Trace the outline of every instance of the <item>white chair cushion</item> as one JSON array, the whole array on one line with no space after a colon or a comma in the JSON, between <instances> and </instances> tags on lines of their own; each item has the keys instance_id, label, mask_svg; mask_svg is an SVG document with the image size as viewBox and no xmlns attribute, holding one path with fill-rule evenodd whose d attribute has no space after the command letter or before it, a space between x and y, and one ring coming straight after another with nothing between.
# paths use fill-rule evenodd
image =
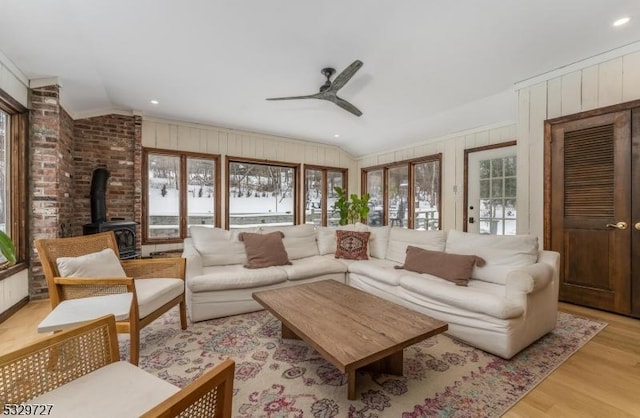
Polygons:
<instances>
[{"instance_id":1,"label":"white chair cushion","mask_svg":"<svg viewBox=\"0 0 640 418\"><path fill-rule=\"evenodd\" d=\"M91 253L76 257L59 257L56 261L59 273L61 277L104 278L111 278L126 277L126 273L122 267L119 259L111 248L107 248L98 252Z\"/></svg>"},{"instance_id":2,"label":"white chair cushion","mask_svg":"<svg viewBox=\"0 0 640 418\"><path fill-rule=\"evenodd\" d=\"M406 255L406 248L410 245L432 251L444 251L445 245L445 232L438 230L420 231L395 227L391 227L389 235L389 240L385 258L398 263L404 263Z\"/></svg>"},{"instance_id":3,"label":"white chair cushion","mask_svg":"<svg viewBox=\"0 0 640 418\"><path fill-rule=\"evenodd\" d=\"M516 235L512 236L496 235L484 235L472 233L467 233L455 230L450 230L447 237L445 252L450 253L474 255L484 258L486 264L482 267L474 266L471 278L505 285L507 276L510 271L536 263L538 255L538 238L531 235Z\"/></svg>"},{"instance_id":4,"label":"white chair cushion","mask_svg":"<svg viewBox=\"0 0 640 418\"><path fill-rule=\"evenodd\" d=\"M155 311L168 302L184 293L184 282L182 279L170 278L150 278L148 279L135 279L135 283L137 299L138 303L139 317L143 318Z\"/></svg>"},{"instance_id":5,"label":"white chair cushion","mask_svg":"<svg viewBox=\"0 0 640 418\"><path fill-rule=\"evenodd\" d=\"M262 233L267 233L275 231L280 231L284 234L283 243L289 259L290 261L319 255L318 248L316 241L315 225L307 224L279 227L262 227L258 229Z\"/></svg>"},{"instance_id":6,"label":"white chair cushion","mask_svg":"<svg viewBox=\"0 0 640 418\"><path fill-rule=\"evenodd\" d=\"M255 229L248 230L232 231L228 231L223 229L200 226L190 226L189 229L195 247L200 254L202 259L203 266L226 265L239 264L243 265L247 263L247 258L243 242L239 241L238 236L240 232L256 232Z\"/></svg>"},{"instance_id":7,"label":"white chair cushion","mask_svg":"<svg viewBox=\"0 0 640 418\"><path fill-rule=\"evenodd\" d=\"M107 365L29 401L32 404L52 404L51 417L69 418L78 417L106 418L121 417L136 417L141 415L177 392L179 388L164 381L127 362L121 361Z\"/></svg>"},{"instance_id":8,"label":"white chair cushion","mask_svg":"<svg viewBox=\"0 0 640 418\"><path fill-rule=\"evenodd\" d=\"M205 267L202 274L194 277L187 278L187 285L191 292L196 293L201 292L248 288L265 286L287 281L287 275L285 271L280 268L275 266L258 269L249 269L245 268L241 265L227 265L229 266Z\"/></svg>"}]
</instances>

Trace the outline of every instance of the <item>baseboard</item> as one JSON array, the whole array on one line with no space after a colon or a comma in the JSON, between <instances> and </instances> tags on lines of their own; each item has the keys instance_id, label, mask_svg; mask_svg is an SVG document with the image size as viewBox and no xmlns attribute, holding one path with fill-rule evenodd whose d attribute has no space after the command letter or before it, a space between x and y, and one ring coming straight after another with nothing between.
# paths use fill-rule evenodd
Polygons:
<instances>
[{"instance_id":1,"label":"baseboard","mask_svg":"<svg viewBox=\"0 0 640 418\"><path fill-rule=\"evenodd\" d=\"M4 312L0 313L0 324L2 323L23 307L29 302L29 297L27 296L22 299Z\"/></svg>"}]
</instances>

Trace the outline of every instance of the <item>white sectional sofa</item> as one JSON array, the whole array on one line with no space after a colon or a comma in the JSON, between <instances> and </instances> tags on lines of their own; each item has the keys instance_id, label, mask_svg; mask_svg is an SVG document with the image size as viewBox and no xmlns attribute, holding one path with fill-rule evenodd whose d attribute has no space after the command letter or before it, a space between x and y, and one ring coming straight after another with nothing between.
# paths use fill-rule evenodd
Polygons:
<instances>
[{"instance_id":1,"label":"white sectional sofa","mask_svg":"<svg viewBox=\"0 0 640 418\"><path fill-rule=\"evenodd\" d=\"M283 231L283 242L292 265L253 269L243 268L246 258L243 243L238 240L239 232L202 227L191 227L192 238L185 240L184 255L187 259L187 302L191 320L196 321L263 309L250 296L255 291L319 280L335 279L449 323L448 334L471 345L508 359L555 327L557 311L559 253L539 250L536 236L490 236L451 231L418 231L388 227L369 227L359 224L344 228L370 232L368 261L335 259L336 239L335 229L302 225L277 228L262 228L256 232ZM465 254L479 256L487 263L482 267L474 266L468 286L459 286L435 276L395 268L403 264L408 245L428 250L456 254Z\"/></svg>"}]
</instances>

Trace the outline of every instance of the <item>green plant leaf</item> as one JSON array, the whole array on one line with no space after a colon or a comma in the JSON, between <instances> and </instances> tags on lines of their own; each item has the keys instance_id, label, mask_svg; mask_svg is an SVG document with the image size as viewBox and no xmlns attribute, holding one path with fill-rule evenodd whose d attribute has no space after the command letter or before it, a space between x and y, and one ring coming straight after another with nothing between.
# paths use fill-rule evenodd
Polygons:
<instances>
[{"instance_id":1,"label":"green plant leaf","mask_svg":"<svg viewBox=\"0 0 640 418\"><path fill-rule=\"evenodd\" d=\"M15 246L10 238L7 234L0 230L0 251L5 258L6 258L10 265L15 264L16 260L16 251Z\"/></svg>"}]
</instances>

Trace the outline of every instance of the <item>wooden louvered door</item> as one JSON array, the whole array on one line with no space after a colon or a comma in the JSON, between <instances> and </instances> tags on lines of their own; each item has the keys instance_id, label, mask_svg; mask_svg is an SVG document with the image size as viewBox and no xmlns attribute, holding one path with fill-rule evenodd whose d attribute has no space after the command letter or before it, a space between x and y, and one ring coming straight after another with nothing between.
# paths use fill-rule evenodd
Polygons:
<instances>
[{"instance_id":1,"label":"wooden louvered door","mask_svg":"<svg viewBox=\"0 0 640 418\"><path fill-rule=\"evenodd\" d=\"M629 315L632 309L632 250L631 243L633 230L632 217L632 175L631 110L551 125L551 249L561 253L560 300Z\"/></svg>"}]
</instances>

